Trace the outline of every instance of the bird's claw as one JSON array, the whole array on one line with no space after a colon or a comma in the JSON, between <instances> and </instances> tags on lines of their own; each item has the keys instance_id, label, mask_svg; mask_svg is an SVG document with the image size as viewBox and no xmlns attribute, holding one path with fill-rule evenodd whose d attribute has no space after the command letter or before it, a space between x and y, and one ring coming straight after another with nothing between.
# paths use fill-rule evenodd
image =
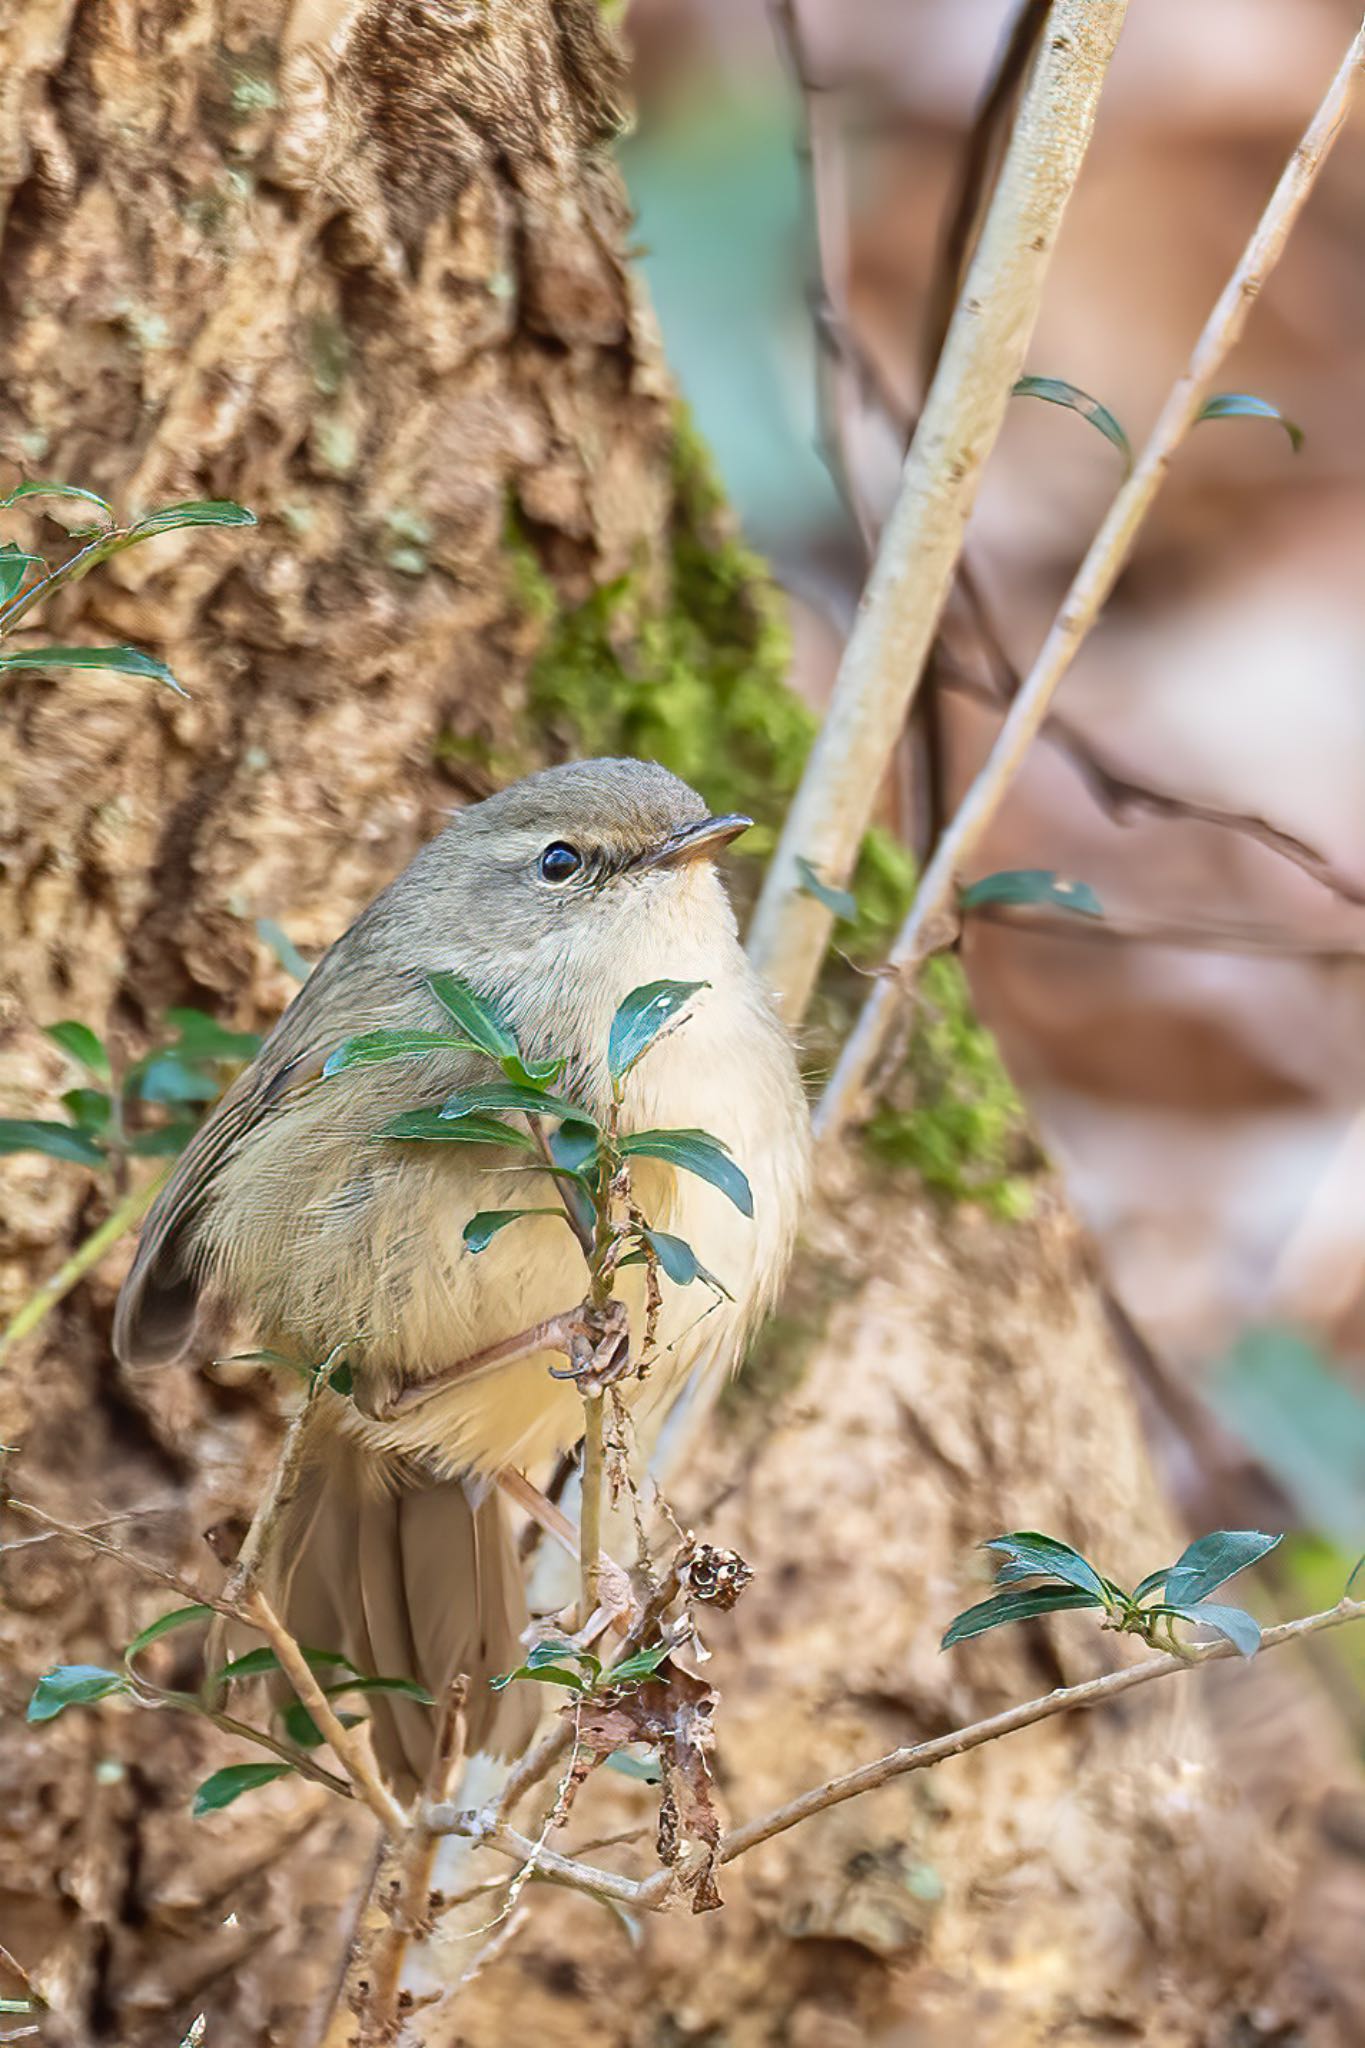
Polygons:
<instances>
[{"instance_id":1,"label":"bird's claw","mask_svg":"<svg viewBox=\"0 0 1365 2048\"><path fill-rule=\"evenodd\" d=\"M628 1313L623 1302L613 1297L601 1309L586 1305L579 1311L569 1335L568 1366L549 1368L553 1378L574 1381L586 1394L598 1394L627 1377L633 1368Z\"/></svg>"}]
</instances>

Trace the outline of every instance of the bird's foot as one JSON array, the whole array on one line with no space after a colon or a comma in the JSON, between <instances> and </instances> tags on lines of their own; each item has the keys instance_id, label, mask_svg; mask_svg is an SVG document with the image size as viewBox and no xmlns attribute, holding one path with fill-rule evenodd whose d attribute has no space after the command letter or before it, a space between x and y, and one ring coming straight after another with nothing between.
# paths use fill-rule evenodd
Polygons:
<instances>
[{"instance_id":1,"label":"bird's foot","mask_svg":"<svg viewBox=\"0 0 1365 2048\"><path fill-rule=\"evenodd\" d=\"M552 1377L573 1381L586 1394L599 1394L629 1376L635 1368L631 1355L629 1319L625 1303L613 1297L599 1309L587 1303L574 1313L568 1331L568 1365L562 1368L550 1367Z\"/></svg>"}]
</instances>

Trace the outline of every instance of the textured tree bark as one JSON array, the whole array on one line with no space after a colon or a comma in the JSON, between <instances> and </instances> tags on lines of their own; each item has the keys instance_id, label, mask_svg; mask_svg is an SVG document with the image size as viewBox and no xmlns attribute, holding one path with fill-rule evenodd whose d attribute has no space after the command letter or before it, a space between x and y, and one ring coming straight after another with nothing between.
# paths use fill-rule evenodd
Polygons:
<instances>
[{"instance_id":1,"label":"textured tree bark","mask_svg":"<svg viewBox=\"0 0 1365 2048\"><path fill-rule=\"evenodd\" d=\"M102 490L128 510L187 496L233 496L257 511L258 534L179 536L122 558L52 606L52 638L138 641L171 662L191 701L112 675L18 679L1 698L5 1107L41 1115L69 1079L38 1025L78 1015L135 1053L168 1003L193 1001L241 1025L268 1022L289 992L255 920L277 919L303 947L328 941L456 802L576 739L527 717L534 672L561 619L631 586L604 636L628 667L677 599L681 556L710 544L680 479L679 427L651 323L626 266L627 206L608 156L621 68L593 0L162 1L83 7L18 0L0 52L0 297L5 333L0 458ZM429 2044L502 2038L853 2042L914 2020L923 2039L1010 2043L1142 2026L1158 1980L1163 2041L1212 2041L1215 2014L1272 2007L1303 2023L1274 1866L1249 1815L1232 1828L1192 1703L1103 1728L1059 1724L791 1836L727 1879L727 1915L650 1927L640 1953L588 1903L532 1895L532 1930L423 2035ZM857 1203L878 1267L846 1247L807 1266L801 1317L833 1319L794 1390L760 1375L689 1488L691 1513L722 1480L731 1494L706 1531L743 1547L763 1576L724 1631L721 1791L736 1816L911 1732L926 1733L1111 1653L1073 1624L945 1661L931 1647L964 1587L963 1556L1001 1524L1038 1523L1092 1546L1116 1572L1148 1566L1173 1546L1070 1226L940 1226L900 1187ZM20 1711L36 1674L55 1659L99 1661L160 1607L116 1571L42 1542L1 1559L0 1935L60 2006L50 2039L163 2048L206 2012L208 2042L302 2044L338 1967L370 1823L315 1788L271 1787L217 1822L188 1819L189 1787L243 1751L186 1719L105 1706L25 1730ZM208 1576L201 1531L248 1515L277 1430L273 1388L233 1367L122 1378L106 1346L117 1257L54 1315L0 1388L0 1441L23 1443L14 1483L75 1518L137 1510L131 1539ZM104 1201L78 1170L26 1159L7 1168L0 1280L6 1310L100 1217ZM690 706L706 676L745 672L743 633L721 650L688 618L693 670L656 683ZM768 601L748 582L732 595L756 635ZM174 1637L157 1651L166 1683L190 1677Z\"/></svg>"}]
</instances>

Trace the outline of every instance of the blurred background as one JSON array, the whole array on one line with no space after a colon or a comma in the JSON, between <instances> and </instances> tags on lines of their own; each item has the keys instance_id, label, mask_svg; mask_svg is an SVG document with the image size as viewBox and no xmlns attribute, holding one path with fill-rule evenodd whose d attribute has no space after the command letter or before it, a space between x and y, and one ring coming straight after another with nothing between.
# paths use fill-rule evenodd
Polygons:
<instances>
[{"instance_id":1,"label":"blurred background","mask_svg":"<svg viewBox=\"0 0 1365 2048\"><path fill-rule=\"evenodd\" d=\"M1365 352L1365 133L1344 138L1227 371L1224 387L1258 394L1304 430L1301 450L1273 420L1209 421L1186 444L1104 620L1086 644L980 865L1055 869L1096 889L1107 918L972 926L963 949L972 990L1099 1250L1129 1331L1167 1474L1191 1509L1281 1507L1313 1530L1328 1577L1365 1532L1365 1113ZM945 231L984 86L983 61L1016 14L1004 0L794 0L636 0L628 13L640 117L624 157L666 349L752 539L771 560L792 604L798 689L817 707L827 698L866 563L865 536L893 492L904 432L920 401ZM1105 404L1140 445L1356 20L1347 0L1144 0L1125 28L1093 149L1054 263L1028 371L1070 381ZM1119 453L1075 412L1016 398L972 520L966 558L1000 644L992 651L970 616L951 624L930 713L941 804L963 788L992 736L1000 668L1024 671L1122 473ZM922 833L913 798L888 790L887 807Z\"/></svg>"}]
</instances>

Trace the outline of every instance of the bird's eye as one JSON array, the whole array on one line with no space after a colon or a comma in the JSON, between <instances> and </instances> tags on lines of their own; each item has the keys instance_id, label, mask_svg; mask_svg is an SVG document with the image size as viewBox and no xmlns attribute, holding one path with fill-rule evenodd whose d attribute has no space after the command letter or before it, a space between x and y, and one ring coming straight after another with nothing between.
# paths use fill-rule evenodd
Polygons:
<instances>
[{"instance_id":1,"label":"bird's eye","mask_svg":"<svg viewBox=\"0 0 1365 2048\"><path fill-rule=\"evenodd\" d=\"M582 856L575 847L563 842L555 842L545 849L539 859L539 873L544 880L551 883L562 883L571 878L582 867Z\"/></svg>"}]
</instances>

